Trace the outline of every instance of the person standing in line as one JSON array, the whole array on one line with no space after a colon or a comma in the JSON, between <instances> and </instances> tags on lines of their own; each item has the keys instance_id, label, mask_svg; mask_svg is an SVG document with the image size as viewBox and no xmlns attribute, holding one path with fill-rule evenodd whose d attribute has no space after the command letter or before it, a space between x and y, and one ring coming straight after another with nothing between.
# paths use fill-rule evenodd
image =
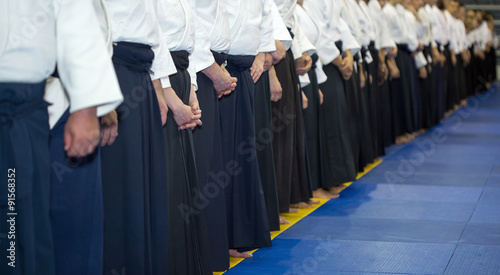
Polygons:
<instances>
[{"instance_id":1,"label":"person standing in line","mask_svg":"<svg viewBox=\"0 0 500 275\"><path fill-rule=\"evenodd\" d=\"M50 126L51 182L51 207L50 211L54 249L55 268L56 274L92 274L101 273L103 268L103 207L100 146L86 155L82 152L71 151L71 144L78 142L77 131L82 131L86 135L99 135L99 125L94 118L92 124L75 116L75 112L86 112L101 118L101 146L111 145L118 134L115 108L121 103L123 99L112 64L111 55L110 30L105 15L105 7L102 1L54 1L56 16L57 71L48 79L44 99L52 104L48 109ZM90 130L89 125L95 127Z\"/></svg>"},{"instance_id":2,"label":"person standing in line","mask_svg":"<svg viewBox=\"0 0 500 275\"><path fill-rule=\"evenodd\" d=\"M304 9L317 21L323 34L332 38L327 43L316 46L319 54L319 58L323 64L323 69L328 78L326 82L319 86L324 95L322 108L326 145L328 166L331 182L328 190L334 197L338 197L338 193L345 188L344 183L355 180L357 171L354 157L349 118L346 97L345 81L350 79L353 71L354 55L359 51L360 47L353 37L346 23L340 16L340 3L335 0L325 0L317 1L305 0L303 4Z\"/></svg>"},{"instance_id":3,"label":"person standing in line","mask_svg":"<svg viewBox=\"0 0 500 275\"><path fill-rule=\"evenodd\" d=\"M318 85L325 83L327 78L317 52L319 47L329 43L333 46L334 42L330 38L322 33L319 25L314 18L307 13L303 7L304 1L299 0L295 12L298 23L302 28L308 30L306 33L309 40L315 47L316 52L310 56L313 60L311 70L308 72L309 84L304 82L300 76L302 90L307 98L307 108L303 110L304 121L306 130L307 146L311 172L311 181L314 198L331 198L336 196L327 191L331 186L330 174L328 168L326 149L325 134L323 124L322 103L323 105L323 95Z\"/></svg>"},{"instance_id":4,"label":"person standing in line","mask_svg":"<svg viewBox=\"0 0 500 275\"><path fill-rule=\"evenodd\" d=\"M162 89L154 89L166 84L161 81L177 71L168 50L168 45L162 43L157 13L157 0L106 0L108 11L107 15L111 23L113 47L113 63L125 101L116 109L120 134L112 145L104 147L102 151L102 164L104 207L104 274L123 272L134 274L168 274L167 258L168 245L167 236L167 176L165 170L166 163L164 134L162 127L166 122L168 112ZM186 119L186 126L199 118L200 114L194 114L188 105L190 119Z\"/></svg>"},{"instance_id":5,"label":"person standing in line","mask_svg":"<svg viewBox=\"0 0 500 275\"><path fill-rule=\"evenodd\" d=\"M277 101L281 99L282 92L280 84L271 90L269 71L272 67L274 75L276 74L272 65L280 62L286 54L286 50L290 48L292 43L292 39L282 19L275 3L271 1L273 20L273 30L276 48L276 51L272 53L265 53L264 71L259 79L255 84L255 102L254 106L255 124L255 139L259 169L265 200L269 225L271 231L280 231L280 222L278 196L274 158L273 145L272 141L276 127L273 127L273 118L271 106L273 101ZM253 62L258 62L257 59Z\"/></svg>"},{"instance_id":6,"label":"person standing in line","mask_svg":"<svg viewBox=\"0 0 500 275\"><path fill-rule=\"evenodd\" d=\"M186 212L184 208L193 208L195 204L194 199L201 197L202 192L198 180L192 134L194 128L202 125L200 108L195 90L197 86L195 64L191 62L192 56L191 54L195 46L195 35L194 12L196 7L184 0L159 0L157 4L158 22L159 20L161 43L167 45L177 70L176 74L161 79L161 87L154 87L163 91L165 101L169 110L166 116L170 118L163 127L165 139L165 155L167 159L165 170L167 177L167 199L168 211L167 215L168 237L168 262L169 274L211 274L208 236L205 215Z\"/></svg>"},{"instance_id":7,"label":"person standing in line","mask_svg":"<svg viewBox=\"0 0 500 275\"><path fill-rule=\"evenodd\" d=\"M396 64L395 59L397 55L397 47L391 35L391 31L387 31L389 27L383 11L382 6L385 5L385 1L369 0L368 5L368 10L375 23L376 29L376 38L374 42L369 48L372 55L378 62L378 77L376 81L380 91L380 101L381 105L379 119L379 126L380 136L379 149L384 148L394 143L396 138L393 131L392 118L394 111L391 106L390 83L392 79L396 79L400 77L400 72Z\"/></svg>"},{"instance_id":8,"label":"person standing in line","mask_svg":"<svg viewBox=\"0 0 500 275\"><path fill-rule=\"evenodd\" d=\"M446 52L445 47L449 42L449 34L447 30L446 20L443 14L437 5L438 1L436 0L427 0L425 8L428 13L432 28L432 35L438 50L433 52L433 58L434 62L433 67L433 72L435 76L434 87L435 85L435 97L436 105L433 123L436 124L440 122L444 115L445 111L445 98L447 70L445 52Z\"/></svg>"},{"instance_id":9,"label":"person standing in line","mask_svg":"<svg viewBox=\"0 0 500 275\"><path fill-rule=\"evenodd\" d=\"M64 140L51 146L71 158L83 158L93 153L99 142L99 126L98 117L113 109L122 99L116 84L99 28L93 7L88 3L41 1L26 1L22 3L3 1L0 13L3 22L0 26L0 107L0 168L7 173L7 188L1 190L0 211L3 217L11 216L9 223L1 223L0 234L11 241L0 241L1 255L5 260L0 268L1 274L64 274L68 265L55 267L64 255L66 260L73 261L75 254L63 255L54 248L62 248L60 244L68 245L63 239L80 243L68 231L74 229L71 225L53 230L54 217L61 218L66 214L53 212L55 205L65 199L58 193L56 198L50 184L51 170L56 162L51 162L50 141L51 136L49 121L53 125L61 114L49 116L47 108L48 104L44 99L47 78L54 72L57 62L61 71L61 79L65 85L71 107L63 132ZM71 247L71 251L75 249L88 250L91 264L88 272L101 272L102 263L99 245L99 209L94 208L88 211L94 224L90 234L96 234L94 242L86 247ZM91 90L81 81L97 72L88 72L93 65L81 57L79 53L92 57L97 70L104 75L103 89ZM83 8L82 13L88 16L90 25L83 28L81 22L72 21L74 7ZM43 18L42 23L36 25L37 31L28 35L26 31L36 18ZM87 188L97 192L90 197L100 200L97 180ZM78 43L81 39L96 39L93 50L88 51L88 42ZM77 190L72 189L69 195L84 201L88 198L78 196ZM83 265L77 262L74 271L87 273L78 269ZM56 240L54 245L53 234L62 233ZM64 103L56 106L65 111ZM68 211L79 211L73 207ZM74 33L79 36L70 36Z\"/></svg>"},{"instance_id":10,"label":"person standing in line","mask_svg":"<svg viewBox=\"0 0 500 275\"><path fill-rule=\"evenodd\" d=\"M226 166L222 159L222 148L219 109L219 98L232 92L237 87L237 78L231 76L225 68L226 55L230 47L230 33L228 17L223 0L190 0L192 10L195 15L195 46L190 58L190 64L194 65L196 70L197 89L196 93L200 108L203 112L203 125L196 127L193 132L193 138L196 160L196 169L201 193L198 201L194 200L194 215L204 214L206 222L208 238L209 238L210 266L212 271L223 271L229 269L228 244L226 215L225 186L223 180L229 175L226 170Z\"/></svg>"},{"instance_id":11,"label":"person standing in line","mask_svg":"<svg viewBox=\"0 0 500 275\"><path fill-rule=\"evenodd\" d=\"M234 92L221 98L219 108L220 112L223 162L230 171L227 171L229 175L225 181L226 211L228 234L229 252L230 256L244 258L253 257L248 251L261 247L267 247L271 246L269 226L257 159L256 146L252 141L255 137L254 101L255 83L260 77L263 71L265 56L257 54L276 51L273 29L273 18L271 14L271 5L265 0L258 1L226 0L224 2L227 8L231 38L231 45L227 57L227 71L239 80ZM258 62L254 62L258 58Z\"/></svg>"}]
</instances>

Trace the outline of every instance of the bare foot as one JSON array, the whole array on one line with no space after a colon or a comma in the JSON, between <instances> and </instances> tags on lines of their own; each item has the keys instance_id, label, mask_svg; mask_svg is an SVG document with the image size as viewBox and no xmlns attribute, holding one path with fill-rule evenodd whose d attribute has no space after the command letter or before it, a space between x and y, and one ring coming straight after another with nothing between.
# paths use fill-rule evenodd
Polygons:
<instances>
[{"instance_id":1,"label":"bare foot","mask_svg":"<svg viewBox=\"0 0 500 275\"><path fill-rule=\"evenodd\" d=\"M318 190L313 191L313 197L318 198L332 198L332 194L326 190L322 188L316 189Z\"/></svg>"},{"instance_id":2,"label":"bare foot","mask_svg":"<svg viewBox=\"0 0 500 275\"><path fill-rule=\"evenodd\" d=\"M280 217L280 225L290 224L291 223L284 218L286 217L281 216Z\"/></svg>"},{"instance_id":3,"label":"bare foot","mask_svg":"<svg viewBox=\"0 0 500 275\"><path fill-rule=\"evenodd\" d=\"M254 256L251 253L247 252L238 252L237 250L233 249L229 249L229 256L237 258L250 258Z\"/></svg>"},{"instance_id":4,"label":"bare foot","mask_svg":"<svg viewBox=\"0 0 500 275\"><path fill-rule=\"evenodd\" d=\"M341 193L341 192L347 188L347 186L343 185L339 185L341 186L335 186L330 188L329 191L332 194L337 195Z\"/></svg>"},{"instance_id":5,"label":"bare foot","mask_svg":"<svg viewBox=\"0 0 500 275\"><path fill-rule=\"evenodd\" d=\"M298 213L298 209L290 207L292 208L289 209L289 213Z\"/></svg>"},{"instance_id":6,"label":"bare foot","mask_svg":"<svg viewBox=\"0 0 500 275\"><path fill-rule=\"evenodd\" d=\"M311 199L306 203L311 204L320 204L320 201Z\"/></svg>"},{"instance_id":7,"label":"bare foot","mask_svg":"<svg viewBox=\"0 0 500 275\"><path fill-rule=\"evenodd\" d=\"M305 209L313 207L313 206L308 204L304 202L301 202L297 204L290 204L290 207L293 208L301 209Z\"/></svg>"},{"instance_id":8,"label":"bare foot","mask_svg":"<svg viewBox=\"0 0 500 275\"><path fill-rule=\"evenodd\" d=\"M400 135L402 136L398 136L396 139L396 143L397 145L401 145L409 142L409 140L407 136L405 135Z\"/></svg>"}]
</instances>

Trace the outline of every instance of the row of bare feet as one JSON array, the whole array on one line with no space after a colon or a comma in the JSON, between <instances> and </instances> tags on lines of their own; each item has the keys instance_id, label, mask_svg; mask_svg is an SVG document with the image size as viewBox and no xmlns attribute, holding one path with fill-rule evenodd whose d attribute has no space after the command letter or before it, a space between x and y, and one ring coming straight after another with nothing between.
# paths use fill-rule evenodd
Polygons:
<instances>
[{"instance_id":1,"label":"row of bare feet","mask_svg":"<svg viewBox=\"0 0 500 275\"><path fill-rule=\"evenodd\" d=\"M348 186L342 185L341 186L333 187L327 190L321 188L317 190L313 191L313 197L318 198L325 198L334 199L340 197L339 193L344 190ZM304 209L313 208L314 204L318 204L321 202L316 200L312 199L307 202L301 202L297 204L291 204L290 206L289 213L298 213L299 209ZM250 252L239 252L235 249L230 249L228 254L232 257L239 258L245 258L243 259L254 257ZM284 216L280 216L280 224L285 225L290 223Z\"/></svg>"},{"instance_id":2,"label":"row of bare feet","mask_svg":"<svg viewBox=\"0 0 500 275\"><path fill-rule=\"evenodd\" d=\"M320 198L335 199L339 197L341 192L348 186L343 184L344 185L337 186L327 189L320 188L314 191L313 192L313 198ZM420 129L420 130L411 134L407 133L397 137L396 140L396 144L400 145L405 144L415 139L415 137L424 133L428 130L424 129ZM306 203L307 202L301 202L297 204L291 204L290 206L289 213L298 213L299 209L305 209L312 208L314 204L319 204L320 202L312 199ZM250 258L254 256L251 253L247 252L239 252L234 249L230 249L228 254L232 257L241 258ZM467 100L463 99L460 103L460 105L456 105L453 109L448 111L445 115L445 118L449 116L456 110L467 105ZM285 225L290 223L284 216L280 216L280 224Z\"/></svg>"}]
</instances>

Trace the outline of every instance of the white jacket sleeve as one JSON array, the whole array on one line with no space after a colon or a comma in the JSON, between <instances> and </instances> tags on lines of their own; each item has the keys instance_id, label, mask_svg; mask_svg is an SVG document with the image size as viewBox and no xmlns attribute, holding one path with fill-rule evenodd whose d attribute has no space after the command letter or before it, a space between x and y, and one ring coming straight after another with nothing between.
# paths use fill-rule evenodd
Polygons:
<instances>
[{"instance_id":1,"label":"white jacket sleeve","mask_svg":"<svg viewBox=\"0 0 500 275\"><path fill-rule=\"evenodd\" d=\"M288 30L283 20L275 3L273 2L272 1L271 11L273 19L274 37L275 40L279 40L284 46L287 50L291 47L292 41L292 39Z\"/></svg>"},{"instance_id":2,"label":"white jacket sleeve","mask_svg":"<svg viewBox=\"0 0 500 275\"><path fill-rule=\"evenodd\" d=\"M340 31L342 39L343 45L343 51L348 50L350 50L353 56L357 54L360 49L360 45L359 44L354 37L351 32L350 29L345 21L341 18L339 18L340 25L338 27Z\"/></svg>"},{"instance_id":3,"label":"white jacket sleeve","mask_svg":"<svg viewBox=\"0 0 500 275\"><path fill-rule=\"evenodd\" d=\"M416 67L417 69L421 69L420 68L427 65L428 61L425 57L423 53L421 52L420 52L414 56Z\"/></svg>"},{"instance_id":4,"label":"white jacket sleeve","mask_svg":"<svg viewBox=\"0 0 500 275\"><path fill-rule=\"evenodd\" d=\"M151 79L153 80L160 79L163 88L171 87L169 79L169 75L175 74L177 71L169 50L168 46L168 42L165 36L161 35L162 31L162 27L158 21L160 44L152 49L155 54L151 70ZM163 9L156 9L155 16L169 16L166 14L164 14Z\"/></svg>"},{"instance_id":5,"label":"white jacket sleeve","mask_svg":"<svg viewBox=\"0 0 500 275\"><path fill-rule=\"evenodd\" d=\"M261 34L259 47L258 52L272 52L276 51L275 41L274 36L274 20L272 10L273 3L272 0L261 0L262 4L262 10L263 10L261 26Z\"/></svg>"},{"instance_id":6,"label":"white jacket sleeve","mask_svg":"<svg viewBox=\"0 0 500 275\"><path fill-rule=\"evenodd\" d=\"M322 64L320 60L318 60L316 64L316 69L315 69L317 77L318 84L321 84L327 81L327 76L323 70L323 68Z\"/></svg>"},{"instance_id":7,"label":"white jacket sleeve","mask_svg":"<svg viewBox=\"0 0 500 275\"><path fill-rule=\"evenodd\" d=\"M103 36L96 13L91 1L60 0L56 21L57 65L60 79L68 95L71 113L85 108L97 106L97 115L101 116L113 110L121 103L123 99L108 49Z\"/></svg>"},{"instance_id":8,"label":"white jacket sleeve","mask_svg":"<svg viewBox=\"0 0 500 275\"><path fill-rule=\"evenodd\" d=\"M310 55L316 53L316 49L312 43L310 42L301 26L298 24L296 19L294 16L293 20L294 22L293 26L292 31L294 34L294 36L291 49L292 49L292 52L295 59L302 57L302 54L306 52Z\"/></svg>"},{"instance_id":9,"label":"white jacket sleeve","mask_svg":"<svg viewBox=\"0 0 500 275\"><path fill-rule=\"evenodd\" d=\"M334 37L328 32L331 32L330 27L327 20L322 20L329 15L324 14L325 9L322 1L318 1L311 4L309 1L304 3L304 10L313 18L317 18L316 22L320 31L320 37L316 44L316 48L320 59L323 64L328 64L340 56L340 50L336 47Z\"/></svg>"}]
</instances>

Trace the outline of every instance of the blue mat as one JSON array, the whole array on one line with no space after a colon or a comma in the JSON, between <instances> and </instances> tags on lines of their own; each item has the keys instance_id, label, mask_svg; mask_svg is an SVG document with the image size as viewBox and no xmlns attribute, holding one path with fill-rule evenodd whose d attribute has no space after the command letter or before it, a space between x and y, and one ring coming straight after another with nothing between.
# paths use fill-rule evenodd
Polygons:
<instances>
[{"instance_id":1,"label":"blue mat","mask_svg":"<svg viewBox=\"0 0 500 275\"><path fill-rule=\"evenodd\" d=\"M469 223L466 228L463 234L459 243L461 244L476 245L487 245L500 246L500 224L476 223Z\"/></svg>"},{"instance_id":2,"label":"blue mat","mask_svg":"<svg viewBox=\"0 0 500 275\"><path fill-rule=\"evenodd\" d=\"M310 215L311 216L349 217L354 218L369 218L386 219L409 220L445 221L456 222L468 222L472 215L476 205L469 203L451 203L433 202L411 201L387 200L371 200L370 198L362 197L360 198L345 199L341 198L327 203Z\"/></svg>"},{"instance_id":3,"label":"blue mat","mask_svg":"<svg viewBox=\"0 0 500 275\"><path fill-rule=\"evenodd\" d=\"M381 241L394 242L428 243L453 244L457 244L466 226L466 222L445 222L409 220L380 219L340 218L324 217L311 217L299 222L279 236L280 238L303 239L308 239L327 238L335 235L335 239L342 240Z\"/></svg>"},{"instance_id":4,"label":"blue mat","mask_svg":"<svg viewBox=\"0 0 500 275\"><path fill-rule=\"evenodd\" d=\"M481 197L479 201L480 204L484 203L489 204L500 204L500 189L496 188L484 188L484 190ZM500 213L498 213L499 215L500 217Z\"/></svg>"},{"instance_id":5,"label":"blue mat","mask_svg":"<svg viewBox=\"0 0 500 275\"><path fill-rule=\"evenodd\" d=\"M484 187L488 179L489 175L470 175L466 174L460 175L433 173L414 173L407 177L405 175L401 176L397 173L389 171L384 171L376 170L378 171L371 172L366 175L356 182L363 183L376 183L399 184L433 185L436 186L459 186L480 187Z\"/></svg>"},{"instance_id":6,"label":"blue mat","mask_svg":"<svg viewBox=\"0 0 500 275\"><path fill-rule=\"evenodd\" d=\"M351 186L341 193L342 199L356 199L360 197L381 200L397 200L420 201L440 202L463 203L477 203L480 197L486 195L482 193L484 188L476 187L464 187L460 188L445 186L426 186L424 187L417 185L387 184L375 184L353 183ZM499 194L491 192L492 196Z\"/></svg>"},{"instance_id":7,"label":"blue mat","mask_svg":"<svg viewBox=\"0 0 500 275\"><path fill-rule=\"evenodd\" d=\"M500 203L497 203L493 204L479 204L475 210L473 215L471 219L471 222L478 223L495 223L500 224Z\"/></svg>"},{"instance_id":8,"label":"blue mat","mask_svg":"<svg viewBox=\"0 0 500 275\"><path fill-rule=\"evenodd\" d=\"M497 175L493 175L489 177L487 181L486 187L500 187L500 175L496 176Z\"/></svg>"},{"instance_id":9,"label":"blue mat","mask_svg":"<svg viewBox=\"0 0 500 275\"><path fill-rule=\"evenodd\" d=\"M412 171L419 173L431 173L450 174L455 175L460 174L477 175L488 175L492 170L495 165L490 162L489 164L455 163L438 162L427 158L422 154L418 156L407 158L400 156L398 160L389 160L385 161L378 166L374 172L383 171L390 171L396 173L402 171L403 175ZM500 165L497 166L498 173L500 173Z\"/></svg>"},{"instance_id":10,"label":"blue mat","mask_svg":"<svg viewBox=\"0 0 500 275\"><path fill-rule=\"evenodd\" d=\"M500 247L486 246L464 246L460 245L456 250L445 272L446 275L455 275L486 274L500 274Z\"/></svg>"},{"instance_id":11,"label":"blue mat","mask_svg":"<svg viewBox=\"0 0 500 275\"><path fill-rule=\"evenodd\" d=\"M322 275L381 274L448 274L453 275L500 274L500 93L495 92L470 99L470 106L461 109L442 123L408 144L388 147L382 163L343 191L340 198L330 201L291 227L273 240L273 247L258 250L251 259L247 259L228 271L227 274L314 274Z\"/></svg>"},{"instance_id":12,"label":"blue mat","mask_svg":"<svg viewBox=\"0 0 500 275\"><path fill-rule=\"evenodd\" d=\"M259 249L252 259L247 259L230 270L227 274L335 274L339 271L349 271L357 274L365 272L426 274L442 274L455 249L456 245L440 244L424 244L414 243L347 241L338 240L332 239L301 240L276 238L273 242L273 247L268 249ZM253 271L254 273L245 273Z\"/></svg>"}]
</instances>

